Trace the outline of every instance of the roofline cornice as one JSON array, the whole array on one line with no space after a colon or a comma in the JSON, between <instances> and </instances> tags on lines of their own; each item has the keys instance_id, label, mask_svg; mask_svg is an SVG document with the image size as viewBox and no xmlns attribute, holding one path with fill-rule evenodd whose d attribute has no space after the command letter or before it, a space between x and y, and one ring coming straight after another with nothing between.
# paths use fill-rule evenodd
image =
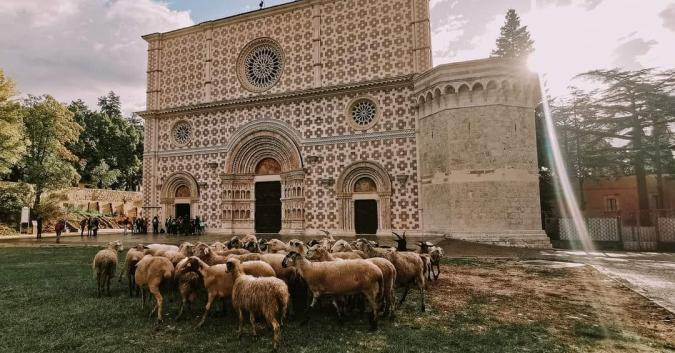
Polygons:
<instances>
[{"instance_id":1,"label":"roofline cornice","mask_svg":"<svg viewBox=\"0 0 675 353\"><path fill-rule=\"evenodd\" d=\"M373 88L380 89L403 87L408 87L413 88L413 79L414 75L404 75L385 79L320 88L297 91L292 92L250 97L238 99L216 101L212 102L155 110L137 112L137 114L145 118L170 116L186 114L203 113L226 109L236 109L265 104L278 104L337 95L372 90Z\"/></svg>"}]
</instances>

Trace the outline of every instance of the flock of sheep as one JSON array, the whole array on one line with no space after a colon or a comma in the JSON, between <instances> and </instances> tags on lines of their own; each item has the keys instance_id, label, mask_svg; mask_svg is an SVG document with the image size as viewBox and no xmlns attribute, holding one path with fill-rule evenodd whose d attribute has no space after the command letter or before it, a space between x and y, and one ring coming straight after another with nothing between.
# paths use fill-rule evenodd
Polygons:
<instances>
[{"instance_id":1,"label":"flock of sheep","mask_svg":"<svg viewBox=\"0 0 675 353\"><path fill-rule=\"evenodd\" d=\"M336 240L328 234L323 239L306 242L294 239L286 243L276 239L268 240L258 239L253 235L234 237L226 243L183 243L179 246L162 244L138 245L128 250L119 279L126 273L131 297L140 291L143 308L149 293L155 298L155 304L150 315L162 320L163 294L179 292L182 300L177 321L204 290L208 295L207 304L198 326L203 325L215 301L229 299L239 318L239 338L243 334L244 312L248 313L253 335L256 336L255 318L263 318L272 326L274 349L278 348L280 340L280 329L290 307L296 313L305 306L307 313L318 304L320 296L331 298L340 324L348 309L370 307L370 328L376 330L379 315L393 317L396 306L395 287L402 287L404 291L397 305L403 304L411 286L417 286L421 295L421 311L425 310L424 292L426 287L425 280L436 280L440 272L440 261L443 255L442 249L426 242L419 243L420 248L417 252L406 249L405 233L402 237L396 233L398 248L380 247L375 243L362 238L354 241ZM95 255L93 266L99 296L105 293L110 294L110 282L115 277L118 255L123 249L121 241L114 241ZM312 303L307 305L309 295Z\"/></svg>"}]
</instances>

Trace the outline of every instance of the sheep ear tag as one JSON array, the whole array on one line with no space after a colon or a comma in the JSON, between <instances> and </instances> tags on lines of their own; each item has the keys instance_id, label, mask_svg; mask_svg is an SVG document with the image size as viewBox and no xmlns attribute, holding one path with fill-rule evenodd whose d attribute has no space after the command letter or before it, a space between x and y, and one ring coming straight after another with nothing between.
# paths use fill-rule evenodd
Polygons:
<instances>
[{"instance_id":1,"label":"sheep ear tag","mask_svg":"<svg viewBox=\"0 0 675 353\"><path fill-rule=\"evenodd\" d=\"M207 256L210 252L210 248L206 247L208 248L205 248L204 252Z\"/></svg>"}]
</instances>

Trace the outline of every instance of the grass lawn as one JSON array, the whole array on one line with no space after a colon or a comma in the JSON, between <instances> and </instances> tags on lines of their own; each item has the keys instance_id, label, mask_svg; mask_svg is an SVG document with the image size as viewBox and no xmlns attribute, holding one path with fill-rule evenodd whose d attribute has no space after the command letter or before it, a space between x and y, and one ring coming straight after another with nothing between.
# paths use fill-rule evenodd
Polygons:
<instances>
[{"instance_id":1,"label":"grass lawn","mask_svg":"<svg viewBox=\"0 0 675 353\"><path fill-rule=\"evenodd\" d=\"M453 259L446 262L441 280L430 285L426 314L419 313L418 294L414 290L394 321L382 320L378 332L369 332L366 318L359 315L348 318L343 326L338 326L331 311L313 314L309 324L301 327L295 319L283 327L281 352L543 352L675 352L673 325L665 313L642 298L605 279L590 268L550 269L523 266L517 260ZM194 328L203 307L202 298L187 318L179 322L172 320L178 309L177 303L167 304L169 315L160 326L148 317L149 311L140 310L140 299L127 297L126 284L113 281L113 297L97 298L90 262L98 249L75 247L36 247L32 248L0 248L0 352L159 352L164 353L193 351L246 352L271 352L271 331L260 331L257 340L246 334L240 343L236 337L237 321L230 310L224 318L220 313L214 313L200 330Z\"/></svg>"}]
</instances>

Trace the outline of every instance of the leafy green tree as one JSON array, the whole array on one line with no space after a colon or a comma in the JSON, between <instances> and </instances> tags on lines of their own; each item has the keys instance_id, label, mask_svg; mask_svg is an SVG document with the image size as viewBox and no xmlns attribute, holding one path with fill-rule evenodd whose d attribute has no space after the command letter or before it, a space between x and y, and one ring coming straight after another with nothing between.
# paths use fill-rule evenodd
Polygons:
<instances>
[{"instance_id":1,"label":"leafy green tree","mask_svg":"<svg viewBox=\"0 0 675 353\"><path fill-rule=\"evenodd\" d=\"M25 145L23 123L19 103L11 99L16 93L13 82L9 79L5 77L4 72L0 69L0 176L10 172L12 167L16 165L25 151Z\"/></svg>"},{"instance_id":2,"label":"leafy green tree","mask_svg":"<svg viewBox=\"0 0 675 353\"><path fill-rule=\"evenodd\" d=\"M510 9L507 11L505 23L501 28L500 35L496 41L496 49L493 50L492 55L494 57L501 57L526 59L528 55L534 51L534 43L526 26L521 26L520 18L514 9Z\"/></svg>"},{"instance_id":3,"label":"leafy green tree","mask_svg":"<svg viewBox=\"0 0 675 353\"><path fill-rule=\"evenodd\" d=\"M24 102L22 110L26 136L30 143L21 165L21 172L23 181L34 185L35 195L33 207L36 210L41 203L41 196L46 191L66 187L75 183L79 180L79 176L71 163L78 158L65 146L77 140L82 129L74 119L72 112L48 94L40 97L30 96Z\"/></svg>"},{"instance_id":4,"label":"leafy green tree","mask_svg":"<svg viewBox=\"0 0 675 353\"><path fill-rule=\"evenodd\" d=\"M22 207L30 207L33 197L33 191L30 185L23 183L9 183L5 184L0 184L0 223L6 224L14 228L20 223L20 215Z\"/></svg>"},{"instance_id":5,"label":"leafy green tree","mask_svg":"<svg viewBox=\"0 0 675 353\"><path fill-rule=\"evenodd\" d=\"M99 185L101 179L93 172L104 161L110 170L116 170L120 172L110 186L114 188L132 190L140 184L142 173L143 133L140 119L126 119L122 116L119 97L112 92L106 96L99 98L99 105L100 111L92 111L83 101L73 101L68 108L75 114L75 120L82 126L84 130L79 140L72 143L69 147L80 159L75 165L82 176L82 180L86 183Z\"/></svg>"},{"instance_id":6,"label":"leafy green tree","mask_svg":"<svg viewBox=\"0 0 675 353\"><path fill-rule=\"evenodd\" d=\"M111 169L108 165L105 160L102 160L99 165L94 168L92 172L93 181L96 183L99 188L108 188L115 183L121 174L119 170L115 169Z\"/></svg>"},{"instance_id":7,"label":"leafy green tree","mask_svg":"<svg viewBox=\"0 0 675 353\"><path fill-rule=\"evenodd\" d=\"M638 197L640 210L649 210L649 204L646 177L650 171L656 172L660 180L663 173L663 159L673 160L672 152L665 150L672 142L672 125L675 121L675 70L658 71L654 69L645 69L633 71L614 69L610 70L594 70L579 76L599 82L605 86L595 94L594 103L598 112L595 118L600 127L593 131L595 135L626 141L620 150L630 163L637 182ZM662 181L660 181L659 199L663 199Z\"/></svg>"}]
</instances>

